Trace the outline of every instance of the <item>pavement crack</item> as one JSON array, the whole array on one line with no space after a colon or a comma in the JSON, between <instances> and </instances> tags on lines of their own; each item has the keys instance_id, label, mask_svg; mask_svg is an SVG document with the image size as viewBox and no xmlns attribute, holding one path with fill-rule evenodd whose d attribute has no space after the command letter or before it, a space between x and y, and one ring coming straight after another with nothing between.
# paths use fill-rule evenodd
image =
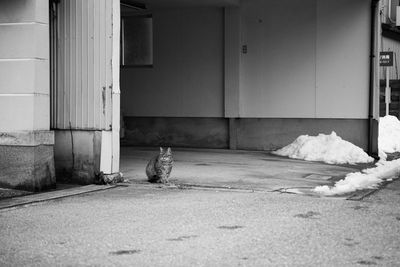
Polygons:
<instances>
[{"instance_id":1,"label":"pavement crack","mask_svg":"<svg viewBox=\"0 0 400 267\"><path fill-rule=\"evenodd\" d=\"M141 252L141 250L134 249L132 250L120 250L112 252L109 253L112 255L125 255L136 254Z\"/></svg>"},{"instance_id":2,"label":"pavement crack","mask_svg":"<svg viewBox=\"0 0 400 267\"><path fill-rule=\"evenodd\" d=\"M165 240L169 241L182 241L194 238L196 238L199 236L195 235L183 235L185 236L180 236L176 238L171 238Z\"/></svg>"},{"instance_id":3,"label":"pavement crack","mask_svg":"<svg viewBox=\"0 0 400 267\"><path fill-rule=\"evenodd\" d=\"M244 228L244 226L236 225L230 226L225 225L217 227L220 229L231 230L235 230L237 229Z\"/></svg>"}]
</instances>

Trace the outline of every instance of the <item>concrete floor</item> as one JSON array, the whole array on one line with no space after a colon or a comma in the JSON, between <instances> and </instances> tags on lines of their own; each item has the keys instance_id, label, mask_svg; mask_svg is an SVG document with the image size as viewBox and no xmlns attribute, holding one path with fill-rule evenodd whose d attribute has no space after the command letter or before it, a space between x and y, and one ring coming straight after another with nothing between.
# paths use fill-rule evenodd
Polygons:
<instances>
[{"instance_id":1,"label":"concrete floor","mask_svg":"<svg viewBox=\"0 0 400 267\"><path fill-rule=\"evenodd\" d=\"M367 167L367 165L331 165L318 162L310 162L286 158L273 155L267 152L200 149L173 149L174 163L170 179L171 183L189 185L231 188L270 191L288 189L310 193L310 189L318 185L331 184L344 177L347 173L354 172ZM158 148L121 147L121 171L126 179L132 182L147 182L145 168L150 158L159 152Z\"/></svg>"}]
</instances>

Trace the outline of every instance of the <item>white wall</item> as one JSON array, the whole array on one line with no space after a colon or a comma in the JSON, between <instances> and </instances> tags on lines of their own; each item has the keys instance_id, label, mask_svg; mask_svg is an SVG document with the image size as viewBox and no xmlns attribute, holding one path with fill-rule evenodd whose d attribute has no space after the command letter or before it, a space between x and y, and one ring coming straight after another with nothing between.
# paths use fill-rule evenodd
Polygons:
<instances>
[{"instance_id":1,"label":"white wall","mask_svg":"<svg viewBox=\"0 0 400 267\"><path fill-rule=\"evenodd\" d=\"M0 1L0 132L36 131L49 130L49 110L50 106L49 97L49 30L48 6L49 4L47 0L17 0L13 1Z\"/></svg>"},{"instance_id":2,"label":"white wall","mask_svg":"<svg viewBox=\"0 0 400 267\"><path fill-rule=\"evenodd\" d=\"M121 107L125 116L158 116L187 117L222 117L224 113L223 68L223 8L165 8L155 9L153 13L154 63L153 68L122 68L121 73Z\"/></svg>"},{"instance_id":3,"label":"white wall","mask_svg":"<svg viewBox=\"0 0 400 267\"><path fill-rule=\"evenodd\" d=\"M299 1L283 0L279 1L265 0L248 0L241 5L242 43L248 46L248 54L242 54L241 61L240 104L240 117L348 118L367 118L368 105L369 51L369 20L370 2L363 0L311 0Z\"/></svg>"},{"instance_id":4,"label":"white wall","mask_svg":"<svg viewBox=\"0 0 400 267\"><path fill-rule=\"evenodd\" d=\"M317 50L316 75L317 79L316 88L316 117L321 118L368 118L369 82L369 60L370 38L370 1L360 0L317 0Z\"/></svg>"},{"instance_id":5,"label":"white wall","mask_svg":"<svg viewBox=\"0 0 400 267\"><path fill-rule=\"evenodd\" d=\"M364 119L368 117L370 14L370 1L360 0L306 0L302 1L284 0L249 0L241 2L237 12L234 7L226 10L224 27L222 10L215 8L197 8L155 9L154 14L154 68L122 69L121 75L122 107L125 116L229 117L258 118L343 118ZM241 45L247 45L247 54L235 54L236 49L240 53ZM237 58L224 59L223 55ZM235 28L240 28L238 33Z\"/></svg>"},{"instance_id":6,"label":"white wall","mask_svg":"<svg viewBox=\"0 0 400 267\"><path fill-rule=\"evenodd\" d=\"M259 0L252 0L242 3L242 44L248 47L248 54L242 54L240 97L240 117L313 117L315 109L314 105L315 99L315 0L294 1L290 0L271 1Z\"/></svg>"}]
</instances>

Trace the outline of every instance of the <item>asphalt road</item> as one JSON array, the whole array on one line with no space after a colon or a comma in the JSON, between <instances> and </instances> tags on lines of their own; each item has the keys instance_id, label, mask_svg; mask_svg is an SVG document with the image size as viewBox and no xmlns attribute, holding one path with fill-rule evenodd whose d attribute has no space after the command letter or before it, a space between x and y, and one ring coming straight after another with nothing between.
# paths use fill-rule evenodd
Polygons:
<instances>
[{"instance_id":1,"label":"asphalt road","mask_svg":"<svg viewBox=\"0 0 400 267\"><path fill-rule=\"evenodd\" d=\"M33 205L0 211L0 266L7 266L366 266L400 266L400 181L396 181L361 201L351 201L340 198L320 198L309 196L271 192L253 193L249 192L166 188L153 185L133 185L45 202Z\"/></svg>"}]
</instances>

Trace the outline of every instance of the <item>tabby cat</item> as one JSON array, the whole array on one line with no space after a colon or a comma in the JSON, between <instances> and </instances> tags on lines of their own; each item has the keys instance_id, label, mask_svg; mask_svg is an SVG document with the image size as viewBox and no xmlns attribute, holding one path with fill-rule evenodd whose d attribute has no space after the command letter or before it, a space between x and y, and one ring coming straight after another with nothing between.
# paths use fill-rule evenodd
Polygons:
<instances>
[{"instance_id":1,"label":"tabby cat","mask_svg":"<svg viewBox=\"0 0 400 267\"><path fill-rule=\"evenodd\" d=\"M149 162L146 167L146 174L148 178L148 181L154 183L168 183L168 179L171 172L173 163L173 159L172 155L171 148L164 149L160 147L160 154L152 158Z\"/></svg>"}]
</instances>

